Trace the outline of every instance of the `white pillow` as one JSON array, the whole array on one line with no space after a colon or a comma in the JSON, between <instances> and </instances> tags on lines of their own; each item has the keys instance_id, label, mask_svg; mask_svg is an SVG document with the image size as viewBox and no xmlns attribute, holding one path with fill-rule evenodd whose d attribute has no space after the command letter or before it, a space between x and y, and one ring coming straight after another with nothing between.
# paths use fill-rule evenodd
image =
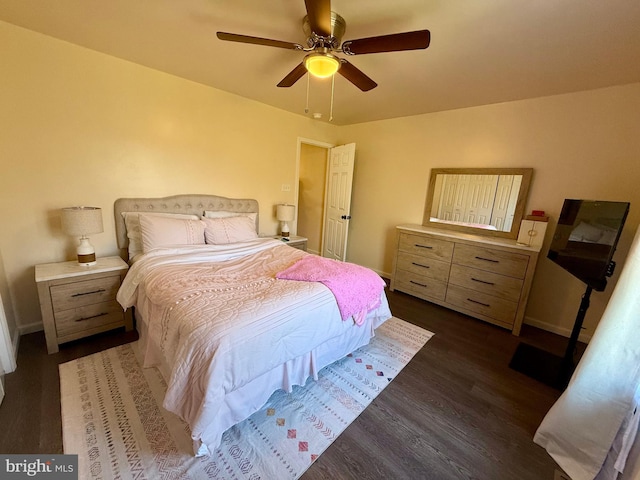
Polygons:
<instances>
[{"instance_id":1,"label":"white pillow","mask_svg":"<svg viewBox=\"0 0 640 480\"><path fill-rule=\"evenodd\" d=\"M204 235L207 244L226 244L251 240L258 237L255 227L255 221L247 216L230 216L219 218L202 218L205 225Z\"/></svg>"},{"instance_id":2,"label":"white pillow","mask_svg":"<svg viewBox=\"0 0 640 480\"><path fill-rule=\"evenodd\" d=\"M156 216L141 215L139 219L141 228L143 249L145 253L155 248L182 245L196 245L205 243L204 230L205 226L202 220L175 218Z\"/></svg>"},{"instance_id":3,"label":"white pillow","mask_svg":"<svg viewBox=\"0 0 640 480\"><path fill-rule=\"evenodd\" d=\"M143 253L142 236L140 226L139 217L143 215L172 218L195 219L200 219L197 215L178 214L168 213L132 212L122 212L126 227L127 235L129 241L128 245L129 259L132 260L137 255Z\"/></svg>"},{"instance_id":4,"label":"white pillow","mask_svg":"<svg viewBox=\"0 0 640 480\"><path fill-rule=\"evenodd\" d=\"M239 216L246 216L250 218L255 224L257 213L254 212L250 213L239 212L225 211L208 211L204 210L204 218L225 218Z\"/></svg>"}]
</instances>

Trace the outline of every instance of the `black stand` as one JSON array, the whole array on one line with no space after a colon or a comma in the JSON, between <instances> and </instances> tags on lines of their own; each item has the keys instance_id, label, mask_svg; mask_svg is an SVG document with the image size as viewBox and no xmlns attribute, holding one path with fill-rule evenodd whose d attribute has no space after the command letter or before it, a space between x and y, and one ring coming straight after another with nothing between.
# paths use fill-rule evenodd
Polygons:
<instances>
[{"instance_id":1,"label":"black stand","mask_svg":"<svg viewBox=\"0 0 640 480\"><path fill-rule=\"evenodd\" d=\"M592 286L587 286L580 305L569 341L563 357L551 353L527 344L520 343L509 365L513 369L561 391L565 389L576 366L574 356L579 336L586 313L590 303L590 297L592 290Z\"/></svg>"}]
</instances>

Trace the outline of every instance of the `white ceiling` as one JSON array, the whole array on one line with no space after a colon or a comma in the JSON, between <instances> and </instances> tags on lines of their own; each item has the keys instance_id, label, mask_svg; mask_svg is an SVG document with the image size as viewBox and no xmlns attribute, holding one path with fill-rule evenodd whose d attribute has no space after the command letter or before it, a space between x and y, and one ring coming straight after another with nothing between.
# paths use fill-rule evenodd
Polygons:
<instances>
[{"instance_id":1,"label":"white ceiling","mask_svg":"<svg viewBox=\"0 0 640 480\"><path fill-rule=\"evenodd\" d=\"M393 0L333 0L331 8L346 19L347 28L344 40L423 29L431 30L431 46L425 50L352 56L349 61L378 83L378 88L363 93L340 76L336 76L332 123L340 125L579 91L640 81L640 0ZM276 84L303 59L304 52L217 40L216 30L305 44L301 24L306 11L302 0L4 0L0 1L0 20L271 105L304 116L307 87L306 75L291 88L276 88ZM310 80L308 115L319 112L327 122L330 112L330 80Z\"/></svg>"}]
</instances>

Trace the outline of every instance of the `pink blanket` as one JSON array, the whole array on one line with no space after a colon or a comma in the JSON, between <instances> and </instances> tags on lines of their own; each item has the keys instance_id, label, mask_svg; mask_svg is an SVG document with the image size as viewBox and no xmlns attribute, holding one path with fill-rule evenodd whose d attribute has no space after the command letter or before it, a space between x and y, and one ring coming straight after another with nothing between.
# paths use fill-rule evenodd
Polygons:
<instances>
[{"instance_id":1,"label":"pink blanket","mask_svg":"<svg viewBox=\"0 0 640 480\"><path fill-rule=\"evenodd\" d=\"M307 255L287 269L276 274L277 279L320 282L330 289L335 297L343 320L353 317L356 324L360 326L363 322L367 312L379 306L380 296L384 288L385 284L381 277L370 269L354 264L325 258L314 255Z\"/></svg>"}]
</instances>

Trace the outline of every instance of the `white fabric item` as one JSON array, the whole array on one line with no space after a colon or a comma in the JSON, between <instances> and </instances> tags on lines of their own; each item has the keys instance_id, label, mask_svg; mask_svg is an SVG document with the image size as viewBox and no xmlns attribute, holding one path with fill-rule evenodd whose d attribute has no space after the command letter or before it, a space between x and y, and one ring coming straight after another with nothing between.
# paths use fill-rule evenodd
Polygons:
<instances>
[{"instance_id":1,"label":"white fabric item","mask_svg":"<svg viewBox=\"0 0 640 480\"><path fill-rule=\"evenodd\" d=\"M240 216L245 216L251 219L254 225L257 217L257 213L247 213L228 211L222 210L218 211L214 211L204 210L204 218L224 218Z\"/></svg>"},{"instance_id":2,"label":"white fabric item","mask_svg":"<svg viewBox=\"0 0 640 480\"><path fill-rule=\"evenodd\" d=\"M184 245L196 245L205 243L205 234L204 236L205 224L200 220L162 217L141 215L139 219L142 235L143 252L147 252L156 248Z\"/></svg>"},{"instance_id":3,"label":"white fabric item","mask_svg":"<svg viewBox=\"0 0 640 480\"><path fill-rule=\"evenodd\" d=\"M202 218L205 225L204 235L207 244L225 244L248 241L257 238L258 236L255 230L255 220L251 220L248 216L231 216L233 217L211 218Z\"/></svg>"},{"instance_id":4,"label":"white fabric item","mask_svg":"<svg viewBox=\"0 0 640 480\"><path fill-rule=\"evenodd\" d=\"M290 389L294 384L303 384L307 377L316 375L321 368L369 342L375 328L392 316L383 292L380 307L369 313L363 327L354 326L353 321L342 321L335 299L329 290L320 283L279 281L274 275L308 253L287 246L274 239L256 239L248 242L225 245L196 246L170 249L157 249L143 255L131 268L118 294L118 301L125 307L136 306L136 314L145 314L141 334L145 366L159 364L168 384L164 407L182 417L190 425L195 451L203 453L202 444L211 450L218 446L223 432L258 409L276 388Z\"/></svg>"},{"instance_id":5,"label":"white fabric item","mask_svg":"<svg viewBox=\"0 0 640 480\"><path fill-rule=\"evenodd\" d=\"M154 213L146 212L142 213L138 212L122 212L122 216L124 219L128 241L128 251L130 260L134 260L136 256L143 253L142 234L140 226L139 217L141 215L157 216L171 218L181 218L200 219L197 215L178 214L168 213Z\"/></svg>"},{"instance_id":6,"label":"white fabric item","mask_svg":"<svg viewBox=\"0 0 640 480\"><path fill-rule=\"evenodd\" d=\"M547 451L573 480L592 480L599 472L624 421L635 407L634 397L640 384L640 292L640 229L636 235L611 298L588 346L567 388L545 417L533 439Z\"/></svg>"}]
</instances>

